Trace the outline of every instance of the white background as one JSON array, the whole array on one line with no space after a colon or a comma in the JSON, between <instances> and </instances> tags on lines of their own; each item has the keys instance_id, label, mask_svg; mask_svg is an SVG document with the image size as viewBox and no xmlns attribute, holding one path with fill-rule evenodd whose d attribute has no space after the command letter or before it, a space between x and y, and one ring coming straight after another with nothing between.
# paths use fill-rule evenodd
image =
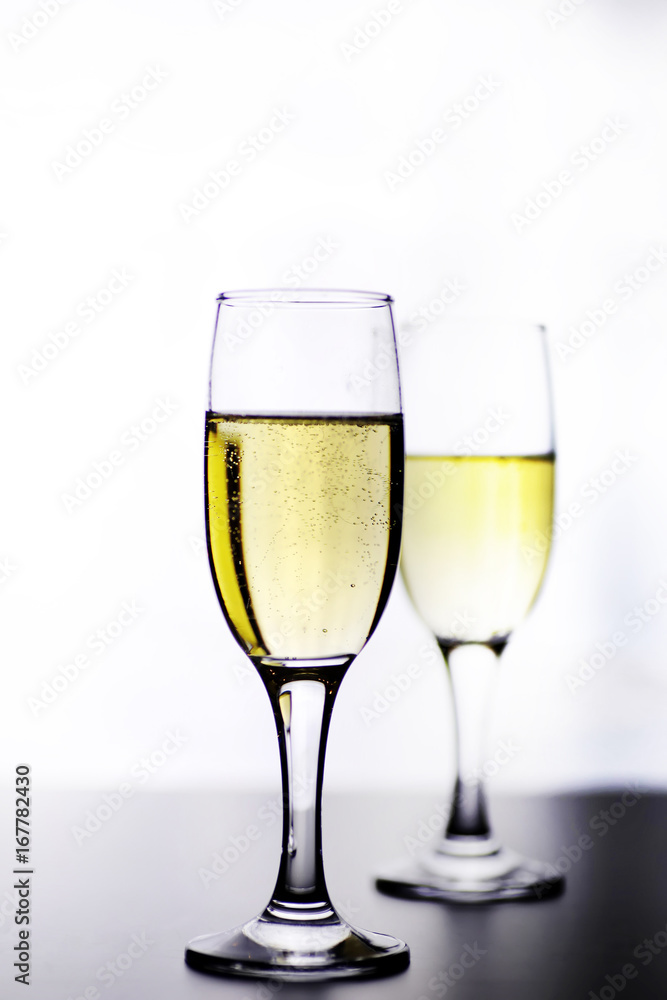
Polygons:
<instances>
[{"instance_id":1,"label":"white background","mask_svg":"<svg viewBox=\"0 0 667 1000\"><path fill-rule=\"evenodd\" d=\"M552 349L559 457L558 512L578 500L583 514L558 537L540 601L505 652L488 748L510 738L519 749L493 780L493 788L543 790L625 783L667 786L666 615L662 608L635 632L626 617L654 596L667 572L665 501L665 263L629 296L613 288L666 242L665 6L657 0L585 0L560 19L547 17L557 1L405 0L374 39L359 31L384 4L236 1L236 5L198 0L71 0L25 41L15 38L40 8L35 4L5 0L0 28L2 358L1 635L0 753L4 783L25 759L43 785L115 788L174 731L187 739L145 787L271 787L278 781L277 752L268 698L228 632L216 600L203 547L203 418L216 295L223 289L288 283L322 238L337 245L306 282L392 292L400 324L437 299L449 279L466 287L442 315L513 314L546 322ZM429 639L398 583L378 631L347 677L334 713L327 769L328 788L445 789L452 773L452 726L442 667L422 652ZM571 691L566 679L619 629L629 640L587 683ZM405 181L390 184L386 175L438 126L447 138ZM84 501L68 510L63 497L118 449L123 463ZM230 158L242 162L242 171L195 215L182 209ZM617 311L570 355L556 348L610 297ZM102 655L90 648L89 636L115 621L125 601L142 609ZM374 719L363 713L411 663L423 668L408 690ZM269 123L278 108L294 118L250 163L240 147ZM90 323L79 304L106 287L115 268L132 279ZM67 172L56 166L105 117L114 128ZM167 76L129 113L113 112L151 68ZM128 441L161 400L170 400L174 412L132 451ZM463 121L446 113L474 93L481 78L494 80L494 92ZM610 466L619 448L634 459L603 495L588 482ZM618 136L582 169L580 149L601 135L608 117L620 123ZM34 702L84 652L88 663L48 705ZM72 321L79 331L36 372L38 353ZM543 187L567 169L573 182L552 198ZM541 205L529 223L517 219L541 191Z\"/></svg>"}]
</instances>

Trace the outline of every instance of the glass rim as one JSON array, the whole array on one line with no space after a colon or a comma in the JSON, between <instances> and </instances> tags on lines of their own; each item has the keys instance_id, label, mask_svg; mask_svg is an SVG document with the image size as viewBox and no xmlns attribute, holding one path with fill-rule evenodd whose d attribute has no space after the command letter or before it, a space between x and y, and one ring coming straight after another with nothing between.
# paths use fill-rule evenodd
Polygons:
<instances>
[{"instance_id":1,"label":"glass rim","mask_svg":"<svg viewBox=\"0 0 667 1000\"><path fill-rule=\"evenodd\" d=\"M247 307L254 304L269 304L277 306L338 306L364 308L375 308L392 304L395 300L388 294L371 291L330 288L313 288L295 289L274 287L270 288L233 290L220 293L216 300L222 305Z\"/></svg>"}]
</instances>

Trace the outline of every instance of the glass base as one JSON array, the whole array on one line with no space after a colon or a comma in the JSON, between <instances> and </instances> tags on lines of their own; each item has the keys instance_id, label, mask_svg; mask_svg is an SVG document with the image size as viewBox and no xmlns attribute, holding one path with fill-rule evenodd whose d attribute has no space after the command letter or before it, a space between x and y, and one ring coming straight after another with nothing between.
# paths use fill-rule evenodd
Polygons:
<instances>
[{"instance_id":1,"label":"glass base","mask_svg":"<svg viewBox=\"0 0 667 1000\"><path fill-rule=\"evenodd\" d=\"M439 850L425 853L409 862L401 861L375 878L377 888L384 893L405 898L427 899L466 904L497 902L516 899L536 900L558 896L564 889L564 878L549 865L524 858L512 851L497 845L491 846L487 853L473 855L452 843L452 854L444 844Z\"/></svg>"},{"instance_id":2,"label":"glass base","mask_svg":"<svg viewBox=\"0 0 667 1000\"><path fill-rule=\"evenodd\" d=\"M354 929L333 913L326 921L300 922L276 920L266 913L230 931L194 938L187 947L184 959L191 968L208 973L272 979L282 981L313 981L349 977L379 977L403 971L409 964L409 949L405 943L391 936Z\"/></svg>"}]
</instances>

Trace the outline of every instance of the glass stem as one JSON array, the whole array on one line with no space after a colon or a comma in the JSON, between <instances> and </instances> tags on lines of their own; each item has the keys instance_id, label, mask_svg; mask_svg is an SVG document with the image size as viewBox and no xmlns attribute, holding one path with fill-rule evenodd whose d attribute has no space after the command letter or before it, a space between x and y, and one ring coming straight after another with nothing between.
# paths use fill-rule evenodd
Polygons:
<instances>
[{"instance_id":1,"label":"glass stem","mask_svg":"<svg viewBox=\"0 0 667 1000\"><path fill-rule=\"evenodd\" d=\"M457 752L457 773L450 815L444 838L438 850L445 853L486 854L497 849L488 819L483 782L485 758L484 753L489 705L497 670L497 659L505 645L505 641L491 646L477 644L451 645L440 641L450 680L454 706Z\"/></svg>"},{"instance_id":2,"label":"glass stem","mask_svg":"<svg viewBox=\"0 0 667 1000\"><path fill-rule=\"evenodd\" d=\"M283 794L283 825L281 861L276 886L265 916L274 920L309 920L337 919L327 893L322 856L321 805L326 743L333 704L349 662L314 668L256 664L270 697L275 719L279 744Z\"/></svg>"}]
</instances>

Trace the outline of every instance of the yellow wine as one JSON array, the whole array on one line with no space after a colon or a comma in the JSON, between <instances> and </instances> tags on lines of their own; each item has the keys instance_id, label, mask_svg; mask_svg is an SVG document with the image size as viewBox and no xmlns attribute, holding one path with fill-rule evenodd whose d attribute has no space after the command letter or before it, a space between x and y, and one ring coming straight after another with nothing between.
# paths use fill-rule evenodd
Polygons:
<instances>
[{"instance_id":1,"label":"yellow wine","mask_svg":"<svg viewBox=\"0 0 667 1000\"><path fill-rule=\"evenodd\" d=\"M374 629L386 603L396 570L400 545L403 456L403 429L401 416L309 417L232 416L208 413L206 437L207 538L212 571L223 611L238 642L251 657L289 659L334 658L358 653Z\"/></svg>"},{"instance_id":2,"label":"yellow wine","mask_svg":"<svg viewBox=\"0 0 667 1000\"><path fill-rule=\"evenodd\" d=\"M553 507L554 455L522 457L467 456L461 457L408 457L406 464L406 492L401 569L411 600L436 636L446 641L486 641L505 638L525 616L538 593L548 557Z\"/></svg>"}]
</instances>

